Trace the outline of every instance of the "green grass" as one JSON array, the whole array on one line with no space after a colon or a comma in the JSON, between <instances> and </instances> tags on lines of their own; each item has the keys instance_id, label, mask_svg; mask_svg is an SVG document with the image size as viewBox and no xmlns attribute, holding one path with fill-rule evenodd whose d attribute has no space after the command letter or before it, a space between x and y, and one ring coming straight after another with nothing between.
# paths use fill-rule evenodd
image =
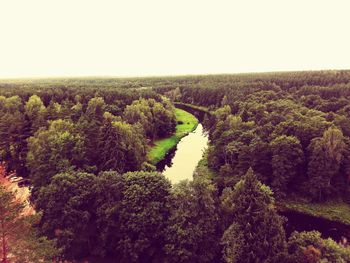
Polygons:
<instances>
[{"instance_id":1,"label":"green grass","mask_svg":"<svg viewBox=\"0 0 350 263\"><path fill-rule=\"evenodd\" d=\"M190 113L180 109L176 108L175 111L177 122L181 122L184 124L178 124L176 127L176 132L170 137L162 139L155 141L148 154L148 160L151 164L155 165L165 157L165 156L180 140L182 138L192 131L196 128L198 124L198 120L195 116Z\"/></svg>"},{"instance_id":2,"label":"green grass","mask_svg":"<svg viewBox=\"0 0 350 263\"><path fill-rule=\"evenodd\" d=\"M297 211L306 214L339 222L350 225L350 206L343 202L331 201L323 203L312 203L305 200L289 200L281 204L288 210Z\"/></svg>"}]
</instances>

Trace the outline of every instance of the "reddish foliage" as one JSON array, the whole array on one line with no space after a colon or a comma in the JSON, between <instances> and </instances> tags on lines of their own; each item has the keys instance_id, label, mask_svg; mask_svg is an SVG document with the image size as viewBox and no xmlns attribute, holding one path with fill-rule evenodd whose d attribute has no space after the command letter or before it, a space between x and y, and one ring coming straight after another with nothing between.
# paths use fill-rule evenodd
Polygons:
<instances>
[{"instance_id":1,"label":"reddish foliage","mask_svg":"<svg viewBox=\"0 0 350 263\"><path fill-rule=\"evenodd\" d=\"M309 263L316 263L320 262L321 256L321 251L313 246L311 245L310 245L303 251L304 257L304 261L302 262Z\"/></svg>"}]
</instances>

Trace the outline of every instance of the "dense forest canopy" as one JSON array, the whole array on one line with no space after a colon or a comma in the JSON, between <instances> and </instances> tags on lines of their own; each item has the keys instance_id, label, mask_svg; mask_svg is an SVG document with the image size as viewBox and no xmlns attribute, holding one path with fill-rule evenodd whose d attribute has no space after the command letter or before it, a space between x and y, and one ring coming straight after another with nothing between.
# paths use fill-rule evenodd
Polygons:
<instances>
[{"instance_id":1,"label":"dense forest canopy","mask_svg":"<svg viewBox=\"0 0 350 263\"><path fill-rule=\"evenodd\" d=\"M22 244L34 244L30 250L42 260L63 259L70 260L98 258L102 261L112 259L117 262L350 262L349 248L330 239L323 239L318 232L296 232L286 235L284 218L277 213L277 204L298 200L306 200L310 203L340 202L349 205L350 151L350 70L337 71L293 72L141 78L89 78L0 80L0 178L12 172L30 181L31 201L38 213L36 220L25 226L27 230ZM210 143L208 151L204 158L207 164L206 169L198 169L193 181L185 181L173 186L148 162L147 153L155 140L169 137L174 133L177 124L173 102L205 108L204 126L209 133ZM12 218L22 227L21 203L17 206L7 188L0 188L0 223ZM17 228L13 226L11 232L0 227L0 232L15 238L0 238L4 245L0 250L5 261L19 236ZM15 206L17 211L9 212Z\"/></svg>"}]
</instances>

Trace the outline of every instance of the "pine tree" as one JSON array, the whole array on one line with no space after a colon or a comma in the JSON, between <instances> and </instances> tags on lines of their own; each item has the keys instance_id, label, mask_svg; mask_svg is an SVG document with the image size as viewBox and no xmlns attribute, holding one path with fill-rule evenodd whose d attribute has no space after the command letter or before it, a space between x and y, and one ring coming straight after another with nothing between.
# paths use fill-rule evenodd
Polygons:
<instances>
[{"instance_id":1,"label":"pine tree","mask_svg":"<svg viewBox=\"0 0 350 263\"><path fill-rule=\"evenodd\" d=\"M110 121L106 120L104 124L101 128L99 134L100 134L99 141L98 149L99 153L99 169L102 171L114 170L117 171L121 171L124 169L121 166L125 161L124 155L120 151L118 144L118 136L115 128Z\"/></svg>"},{"instance_id":2,"label":"pine tree","mask_svg":"<svg viewBox=\"0 0 350 263\"><path fill-rule=\"evenodd\" d=\"M282 219L277 214L274 208L274 201L271 190L266 186L262 184L258 181L251 167L241 181L237 183L232 194L232 202L234 202L232 212L232 217L233 221L231 225L225 232L222 238L221 243L223 247L223 259L227 262L243 263L270 262L279 262L285 250L285 235L282 223Z\"/></svg>"}]
</instances>

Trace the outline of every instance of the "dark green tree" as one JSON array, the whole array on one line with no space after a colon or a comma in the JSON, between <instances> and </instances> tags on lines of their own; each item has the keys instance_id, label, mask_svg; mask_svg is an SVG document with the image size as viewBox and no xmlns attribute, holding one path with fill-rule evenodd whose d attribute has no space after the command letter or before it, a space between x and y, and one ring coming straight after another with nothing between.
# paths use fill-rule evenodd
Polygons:
<instances>
[{"instance_id":1,"label":"dark green tree","mask_svg":"<svg viewBox=\"0 0 350 263\"><path fill-rule=\"evenodd\" d=\"M95 208L95 194L94 192L96 180L96 176L92 174L82 173L62 173L54 176L50 184L41 188L35 204L38 211L42 211L43 215L40 223L42 231L51 239L57 239L57 245L62 251L62 255L64 259L76 259L88 256L92 252L96 251L96 243L98 234L97 230Z\"/></svg>"},{"instance_id":2,"label":"dark green tree","mask_svg":"<svg viewBox=\"0 0 350 263\"><path fill-rule=\"evenodd\" d=\"M82 135L86 138L84 144L84 146L86 153L87 162L89 166L96 168L97 163L96 163L99 158L98 154L100 154L96 150L98 146L99 130L102 125L104 119L103 116L106 105L102 97L95 97L90 99L87 106L85 114L81 115L77 123L77 128ZM73 111L75 112L80 110L78 109Z\"/></svg>"},{"instance_id":3,"label":"dark green tree","mask_svg":"<svg viewBox=\"0 0 350 263\"><path fill-rule=\"evenodd\" d=\"M123 199L123 195L125 184L124 176L113 171L100 173L96 179L95 185L93 189L91 189L95 197L94 207L96 215L96 222L97 236L95 244L90 253L101 257L110 256L117 258L121 257L117 249L119 240L121 239L120 230L120 218L121 202Z\"/></svg>"},{"instance_id":4,"label":"dark green tree","mask_svg":"<svg viewBox=\"0 0 350 263\"><path fill-rule=\"evenodd\" d=\"M174 186L171 210L168 225L165 232L165 242L166 262L213 262L217 252L219 240L218 239L218 217L215 200L216 192L215 186L211 184L208 180L198 177L193 182L183 181Z\"/></svg>"},{"instance_id":5,"label":"dark green tree","mask_svg":"<svg viewBox=\"0 0 350 263\"><path fill-rule=\"evenodd\" d=\"M309 189L312 197L320 201L332 193L332 180L339 172L341 162L343 158L343 154L346 147L342 131L335 127L331 127L323 133L323 137L313 139L308 149L309 151L308 174L309 180L306 185Z\"/></svg>"},{"instance_id":6,"label":"dark green tree","mask_svg":"<svg viewBox=\"0 0 350 263\"><path fill-rule=\"evenodd\" d=\"M277 215L274 205L274 201L271 190L266 186L259 182L250 168L241 181L237 183L232 194L232 224L225 232L221 240L223 248L223 258L225 262L249 263L252 262L281 262L285 249L285 235L281 217ZM226 207L228 205L226 200Z\"/></svg>"},{"instance_id":7,"label":"dark green tree","mask_svg":"<svg viewBox=\"0 0 350 263\"><path fill-rule=\"evenodd\" d=\"M137 125L131 125L127 123L119 121L112 122L106 120L100 131L99 144L97 150L99 154L99 164L100 170L114 170L123 173L123 172L139 170L142 164L145 160L147 147L146 143L147 143L141 131Z\"/></svg>"},{"instance_id":8,"label":"dark green tree","mask_svg":"<svg viewBox=\"0 0 350 263\"><path fill-rule=\"evenodd\" d=\"M157 173L141 172L131 172L124 174L125 190L123 194L122 206L120 210L120 231L121 239L119 240L118 249L122 256L121 262L151 262L162 259L163 234L169 214L170 182L162 175Z\"/></svg>"},{"instance_id":9,"label":"dark green tree","mask_svg":"<svg viewBox=\"0 0 350 263\"><path fill-rule=\"evenodd\" d=\"M42 129L36 132L34 136L29 138L27 161L27 164L30 170L34 186L40 186L47 185L50 181L51 177L58 173L81 167L84 160L84 152L83 148L84 138L77 132L73 123L65 120L56 120L51 122L48 129Z\"/></svg>"},{"instance_id":10,"label":"dark green tree","mask_svg":"<svg viewBox=\"0 0 350 263\"><path fill-rule=\"evenodd\" d=\"M304 161L304 154L301 145L299 141L296 137L283 135L276 138L270 143L270 145L272 152L272 163L273 175L271 185L274 190L278 196L285 196L291 187L296 184L301 183L302 178L295 178L300 173L302 165Z\"/></svg>"}]
</instances>

